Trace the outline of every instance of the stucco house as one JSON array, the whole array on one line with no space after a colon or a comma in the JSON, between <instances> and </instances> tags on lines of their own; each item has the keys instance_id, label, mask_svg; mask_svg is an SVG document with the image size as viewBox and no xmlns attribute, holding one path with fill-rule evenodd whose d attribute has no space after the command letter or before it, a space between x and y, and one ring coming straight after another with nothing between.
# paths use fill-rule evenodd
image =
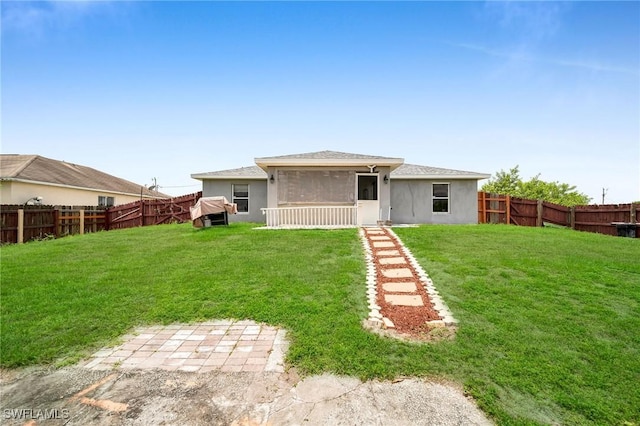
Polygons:
<instances>
[{"instance_id":1,"label":"stucco house","mask_svg":"<svg viewBox=\"0 0 640 426\"><path fill-rule=\"evenodd\" d=\"M21 205L28 204L62 205L79 206L109 206L128 203L142 199L155 199L170 198L169 196L134 183L88 167L35 155L1 154L0 159L0 204L17 204Z\"/></svg>"},{"instance_id":2,"label":"stucco house","mask_svg":"<svg viewBox=\"0 0 640 426\"><path fill-rule=\"evenodd\" d=\"M202 196L224 196L238 205L238 214L230 216L230 221L266 222L267 226L279 227L318 226L350 226L375 224L382 220L390 220L395 224L443 223L452 224L477 223L477 202L478 180L490 178L490 174L405 164L404 159L330 151L301 154L255 158L256 165L234 169L192 174L192 178L202 181Z\"/></svg>"}]
</instances>

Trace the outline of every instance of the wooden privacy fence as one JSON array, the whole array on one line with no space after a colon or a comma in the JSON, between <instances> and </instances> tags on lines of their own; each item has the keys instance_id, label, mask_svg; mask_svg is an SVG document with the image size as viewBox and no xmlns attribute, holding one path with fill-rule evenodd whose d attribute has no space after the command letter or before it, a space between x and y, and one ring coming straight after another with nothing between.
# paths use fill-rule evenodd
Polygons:
<instances>
[{"instance_id":1,"label":"wooden privacy fence","mask_svg":"<svg viewBox=\"0 0 640 426\"><path fill-rule=\"evenodd\" d=\"M106 229L105 214L105 209L92 206L39 206L3 205L0 209L0 237L2 243L20 243L27 241L50 238L56 238L69 235L100 231Z\"/></svg>"},{"instance_id":2,"label":"wooden privacy fence","mask_svg":"<svg viewBox=\"0 0 640 426\"><path fill-rule=\"evenodd\" d=\"M190 209L203 194L199 192L179 197L167 199L149 200L143 200L117 206L111 207L107 210L107 221L109 230L153 225L176 222L180 223L190 221Z\"/></svg>"},{"instance_id":3,"label":"wooden privacy fence","mask_svg":"<svg viewBox=\"0 0 640 426\"><path fill-rule=\"evenodd\" d=\"M553 224L577 230L612 235L618 235L618 230L614 223L636 223L639 204L599 205L589 205L568 207L540 200L532 200L494 194L478 192L478 223L501 223L525 226L544 226L544 224ZM640 237L640 232L636 232L636 237Z\"/></svg>"},{"instance_id":4,"label":"wooden privacy fence","mask_svg":"<svg viewBox=\"0 0 640 426\"><path fill-rule=\"evenodd\" d=\"M201 196L201 192L174 198L157 200L143 200L119 206L114 206L109 208L90 206L38 206L6 205L0 206L0 239L1 244L14 243L21 243L27 241L50 238L56 238L69 235L160 224L165 223L190 221L190 207L194 205Z\"/></svg>"}]
</instances>

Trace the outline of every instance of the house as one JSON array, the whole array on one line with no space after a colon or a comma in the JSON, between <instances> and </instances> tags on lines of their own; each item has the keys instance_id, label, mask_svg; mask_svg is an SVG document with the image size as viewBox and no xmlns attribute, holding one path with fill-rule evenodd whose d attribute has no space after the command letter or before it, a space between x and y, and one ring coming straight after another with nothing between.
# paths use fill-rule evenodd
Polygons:
<instances>
[{"instance_id":1,"label":"house","mask_svg":"<svg viewBox=\"0 0 640 426\"><path fill-rule=\"evenodd\" d=\"M137 184L102 172L92 168L35 155L1 154L0 159L0 204L32 204L86 206L109 206L128 203L142 199L153 199L170 198L159 192L150 190Z\"/></svg>"},{"instance_id":2,"label":"house","mask_svg":"<svg viewBox=\"0 0 640 426\"><path fill-rule=\"evenodd\" d=\"M203 196L224 196L238 205L238 214L231 217L233 221L266 222L267 226L350 226L375 224L382 220L390 220L396 224L442 223L456 224L477 223L477 190L478 180L489 178L489 174L405 164L404 159L329 151L311 153L257 158L254 166L228 170L191 174L192 178L202 181Z\"/></svg>"}]
</instances>

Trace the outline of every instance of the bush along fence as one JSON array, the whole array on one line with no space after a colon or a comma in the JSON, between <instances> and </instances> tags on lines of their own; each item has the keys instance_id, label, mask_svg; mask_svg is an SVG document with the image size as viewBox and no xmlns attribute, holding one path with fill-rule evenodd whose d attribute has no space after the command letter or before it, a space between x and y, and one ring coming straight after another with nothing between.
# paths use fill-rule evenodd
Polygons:
<instances>
[{"instance_id":1,"label":"bush along fence","mask_svg":"<svg viewBox=\"0 0 640 426\"><path fill-rule=\"evenodd\" d=\"M614 205L587 205L568 207L540 200L532 200L494 194L478 192L478 223L500 223L524 226L544 226L550 224L587 232L634 237L640 237L640 232L635 229L640 228L640 224L635 225L638 218L637 213L640 208L640 204L635 203Z\"/></svg>"},{"instance_id":2,"label":"bush along fence","mask_svg":"<svg viewBox=\"0 0 640 426\"><path fill-rule=\"evenodd\" d=\"M156 200L142 200L127 204L107 208L91 206L39 206L5 205L0 206L0 243L6 244L61 237L70 235L168 223L190 221L190 207L194 205L201 196L200 192L179 197Z\"/></svg>"}]
</instances>

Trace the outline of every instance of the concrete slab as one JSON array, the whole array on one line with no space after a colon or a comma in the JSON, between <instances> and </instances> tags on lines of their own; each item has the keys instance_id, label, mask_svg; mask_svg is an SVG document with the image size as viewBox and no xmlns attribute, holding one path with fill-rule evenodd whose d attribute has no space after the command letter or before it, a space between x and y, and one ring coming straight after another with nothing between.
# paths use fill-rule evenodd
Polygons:
<instances>
[{"instance_id":1,"label":"concrete slab","mask_svg":"<svg viewBox=\"0 0 640 426\"><path fill-rule=\"evenodd\" d=\"M400 251L398 250L380 250L376 252L376 256L400 256Z\"/></svg>"},{"instance_id":2,"label":"concrete slab","mask_svg":"<svg viewBox=\"0 0 640 426\"><path fill-rule=\"evenodd\" d=\"M416 283L412 282L401 282L399 283L383 283L382 287L384 291L393 293L396 292L404 292L409 293L417 291Z\"/></svg>"},{"instance_id":3,"label":"concrete slab","mask_svg":"<svg viewBox=\"0 0 640 426\"><path fill-rule=\"evenodd\" d=\"M389 241L375 241L372 243L374 248L382 248L395 247L395 245L393 242Z\"/></svg>"},{"instance_id":4,"label":"concrete slab","mask_svg":"<svg viewBox=\"0 0 640 426\"><path fill-rule=\"evenodd\" d=\"M423 306L422 298L418 295L385 295L385 301L390 304L398 306Z\"/></svg>"},{"instance_id":5,"label":"concrete slab","mask_svg":"<svg viewBox=\"0 0 640 426\"><path fill-rule=\"evenodd\" d=\"M413 274L411 270L407 268L398 268L396 269L382 269L382 272L381 270L383 276L389 278L409 278L413 277Z\"/></svg>"},{"instance_id":6,"label":"concrete slab","mask_svg":"<svg viewBox=\"0 0 640 426\"><path fill-rule=\"evenodd\" d=\"M373 241L381 241L385 240L390 241L391 239L391 238L385 235L374 235L369 237L369 239Z\"/></svg>"},{"instance_id":7,"label":"concrete slab","mask_svg":"<svg viewBox=\"0 0 640 426\"><path fill-rule=\"evenodd\" d=\"M385 258L380 258L379 260L380 264L384 265L399 264L406 264L407 262L405 258L401 257L389 257Z\"/></svg>"}]
</instances>

